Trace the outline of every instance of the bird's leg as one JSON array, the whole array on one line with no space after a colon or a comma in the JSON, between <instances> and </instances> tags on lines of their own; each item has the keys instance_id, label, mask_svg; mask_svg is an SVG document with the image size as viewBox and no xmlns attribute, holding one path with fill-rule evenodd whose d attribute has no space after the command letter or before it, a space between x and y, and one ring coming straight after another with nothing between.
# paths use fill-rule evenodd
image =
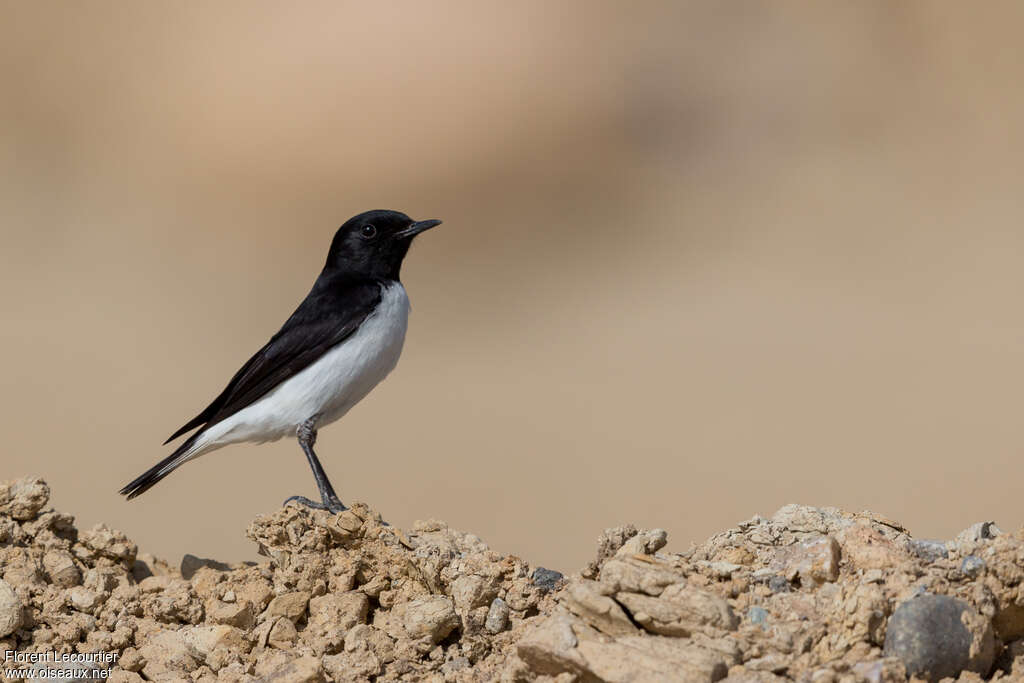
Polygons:
<instances>
[{"instance_id":1,"label":"bird's leg","mask_svg":"<svg viewBox=\"0 0 1024 683\"><path fill-rule=\"evenodd\" d=\"M310 418L299 425L296 432L297 438L308 460L314 475L322 501L318 503L302 496L292 496L286 500L285 504L294 501L315 509L323 509L335 513L348 509L337 496L318 458L313 449L317 435L315 424L315 418Z\"/></svg>"}]
</instances>

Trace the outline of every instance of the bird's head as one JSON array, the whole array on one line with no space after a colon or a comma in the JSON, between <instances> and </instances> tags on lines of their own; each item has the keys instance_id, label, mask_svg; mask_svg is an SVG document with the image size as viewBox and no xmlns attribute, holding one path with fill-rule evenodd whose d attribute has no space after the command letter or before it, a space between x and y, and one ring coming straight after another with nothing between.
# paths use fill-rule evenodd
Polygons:
<instances>
[{"instance_id":1,"label":"bird's head","mask_svg":"<svg viewBox=\"0 0 1024 683\"><path fill-rule=\"evenodd\" d=\"M341 226L334 236L327 259L326 269L349 273L355 276L398 280L402 262L415 236L440 224L439 220L415 221L403 213L389 210L375 210L356 215Z\"/></svg>"}]
</instances>

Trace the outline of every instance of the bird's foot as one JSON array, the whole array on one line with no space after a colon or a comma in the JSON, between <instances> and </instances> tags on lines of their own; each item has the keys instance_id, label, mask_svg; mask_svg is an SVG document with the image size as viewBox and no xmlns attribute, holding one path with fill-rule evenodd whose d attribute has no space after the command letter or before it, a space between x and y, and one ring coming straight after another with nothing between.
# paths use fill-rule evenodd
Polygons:
<instances>
[{"instance_id":1,"label":"bird's foot","mask_svg":"<svg viewBox=\"0 0 1024 683\"><path fill-rule=\"evenodd\" d=\"M291 502L295 502L310 508L320 510L326 510L335 514L348 509L337 497L331 497L325 498L323 502L317 502L302 496L292 496L284 501L283 506Z\"/></svg>"}]
</instances>

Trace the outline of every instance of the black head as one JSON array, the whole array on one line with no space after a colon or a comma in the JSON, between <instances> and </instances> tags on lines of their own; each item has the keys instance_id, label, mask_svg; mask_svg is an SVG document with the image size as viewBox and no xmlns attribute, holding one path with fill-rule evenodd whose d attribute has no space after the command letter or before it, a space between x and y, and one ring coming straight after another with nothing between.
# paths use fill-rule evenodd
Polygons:
<instances>
[{"instance_id":1,"label":"black head","mask_svg":"<svg viewBox=\"0 0 1024 683\"><path fill-rule=\"evenodd\" d=\"M440 224L440 220L414 221L403 213L389 210L375 210L360 214L350 219L339 228L332 241L325 270L341 271L362 277L398 280L401 265L414 237L420 233Z\"/></svg>"}]
</instances>

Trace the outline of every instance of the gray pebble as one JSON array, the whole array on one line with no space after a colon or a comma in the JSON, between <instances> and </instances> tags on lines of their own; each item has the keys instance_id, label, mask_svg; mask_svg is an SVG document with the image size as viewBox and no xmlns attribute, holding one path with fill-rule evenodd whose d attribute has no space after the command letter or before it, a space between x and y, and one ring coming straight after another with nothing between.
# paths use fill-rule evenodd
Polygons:
<instances>
[{"instance_id":1,"label":"gray pebble","mask_svg":"<svg viewBox=\"0 0 1024 683\"><path fill-rule=\"evenodd\" d=\"M540 588L551 591L556 589L560 581L564 579L563 573L541 567L537 567L532 575L532 580L535 585Z\"/></svg>"},{"instance_id":2,"label":"gray pebble","mask_svg":"<svg viewBox=\"0 0 1024 683\"><path fill-rule=\"evenodd\" d=\"M985 676L991 668L994 658L994 642L991 624L964 602L948 596L924 593L901 604L889 618L884 646L884 655L898 657L905 666L908 675L934 682L946 677L956 678L965 669ZM973 631L967 627L973 625Z\"/></svg>"},{"instance_id":3,"label":"gray pebble","mask_svg":"<svg viewBox=\"0 0 1024 683\"><path fill-rule=\"evenodd\" d=\"M791 589L789 581L783 576L779 575L775 575L770 578L768 582L768 586L771 591L775 593L779 593L790 592Z\"/></svg>"},{"instance_id":4,"label":"gray pebble","mask_svg":"<svg viewBox=\"0 0 1024 683\"><path fill-rule=\"evenodd\" d=\"M500 598L495 598L491 604L484 625L486 630L492 634L496 634L504 630L508 624L510 610L506 602Z\"/></svg>"},{"instance_id":5,"label":"gray pebble","mask_svg":"<svg viewBox=\"0 0 1024 683\"><path fill-rule=\"evenodd\" d=\"M948 558L948 551L945 544L941 541L931 540L915 539L910 542L910 547L913 553L918 557L929 562L933 562L942 559Z\"/></svg>"},{"instance_id":6,"label":"gray pebble","mask_svg":"<svg viewBox=\"0 0 1024 683\"><path fill-rule=\"evenodd\" d=\"M977 577L985 567L985 562L981 558L974 555L969 555L964 557L960 566L960 571L968 577L973 578Z\"/></svg>"},{"instance_id":7,"label":"gray pebble","mask_svg":"<svg viewBox=\"0 0 1024 683\"><path fill-rule=\"evenodd\" d=\"M764 608L757 606L751 606L747 612L747 616L751 623L761 625L763 630L767 630L768 613Z\"/></svg>"}]
</instances>

